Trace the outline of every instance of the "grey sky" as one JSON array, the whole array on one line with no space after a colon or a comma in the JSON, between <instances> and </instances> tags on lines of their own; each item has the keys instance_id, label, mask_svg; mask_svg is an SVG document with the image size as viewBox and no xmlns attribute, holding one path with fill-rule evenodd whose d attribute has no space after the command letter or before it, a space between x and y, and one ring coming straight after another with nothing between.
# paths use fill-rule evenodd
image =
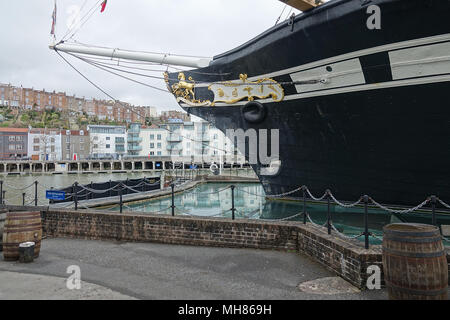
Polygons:
<instances>
[{"instance_id":1,"label":"grey sky","mask_svg":"<svg viewBox=\"0 0 450 320\"><path fill-rule=\"evenodd\" d=\"M233 48L256 36L272 26L286 5L276 0L109 0L105 12L101 14L99 9L74 37L77 41L90 44L125 49L193 55L212 56ZM104 95L83 79L61 60L56 53L48 49L50 41L51 16L54 4L53 0L1 0L0 5L0 82L39 89L62 91L82 97L106 99ZM90 78L99 84L116 98L137 105L150 105L165 109L180 109L171 95L153 90L106 73L82 62L71 60ZM57 36L58 40L67 32L68 9L74 5L80 7L87 1L84 11L92 7L98 0L58 0L58 15ZM162 80L145 80L147 83L164 88L165 84ZM291 8L287 7L282 18L286 18Z\"/></svg>"}]
</instances>

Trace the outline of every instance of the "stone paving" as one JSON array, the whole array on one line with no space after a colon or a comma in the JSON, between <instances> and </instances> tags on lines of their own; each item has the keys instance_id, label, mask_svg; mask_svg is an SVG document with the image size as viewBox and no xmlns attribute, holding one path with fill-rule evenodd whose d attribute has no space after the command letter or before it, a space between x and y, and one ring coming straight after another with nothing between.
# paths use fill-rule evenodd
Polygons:
<instances>
[{"instance_id":1,"label":"stone paving","mask_svg":"<svg viewBox=\"0 0 450 320\"><path fill-rule=\"evenodd\" d=\"M129 243L67 239L58 238L43 240L40 257L32 263L7 262L0 258L0 299L127 299L131 298L144 299L230 299L325 300L332 299L347 300L387 299L385 289L371 291L359 291L317 263L305 256L295 253L268 250L236 249L171 245L148 243ZM70 276L66 271L70 265L79 265L81 272L82 287L81 291L64 289L66 279ZM48 276L30 282L29 274ZM2 281L13 276L14 281Z\"/></svg>"}]
</instances>

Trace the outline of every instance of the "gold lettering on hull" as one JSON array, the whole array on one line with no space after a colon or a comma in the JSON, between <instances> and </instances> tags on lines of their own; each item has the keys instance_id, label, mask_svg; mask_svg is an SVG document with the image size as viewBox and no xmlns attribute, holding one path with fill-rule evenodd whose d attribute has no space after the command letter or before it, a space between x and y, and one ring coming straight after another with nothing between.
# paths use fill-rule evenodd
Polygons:
<instances>
[{"instance_id":1,"label":"gold lettering on hull","mask_svg":"<svg viewBox=\"0 0 450 320\"><path fill-rule=\"evenodd\" d=\"M256 81L248 81L247 78L248 78L247 74L239 74L240 81L230 81L213 83L207 88L214 93L214 101L206 100L203 101L196 99L195 92L196 83L190 76L187 81L184 73L178 73L178 83L173 84L170 88L172 93L176 96L178 102L182 102L191 106L215 106L216 103L221 102L228 104L232 104L245 99L252 102L256 98L263 99L272 98L273 102L281 102L284 98L284 88L274 80L269 78L260 79Z\"/></svg>"}]
</instances>

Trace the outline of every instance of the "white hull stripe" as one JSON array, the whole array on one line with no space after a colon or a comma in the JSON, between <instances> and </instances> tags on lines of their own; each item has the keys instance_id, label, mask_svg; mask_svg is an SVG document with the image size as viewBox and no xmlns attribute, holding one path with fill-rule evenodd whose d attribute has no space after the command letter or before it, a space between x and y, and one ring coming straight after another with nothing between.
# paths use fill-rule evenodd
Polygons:
<instances>
[{"instance_id":1,"label":"white hull stripe","mask_svg":"<svg viewBox=\"0 0 450 320\"><path fill-rule=\"evenodd\" d=\"M314 97L347 93L362 91L374 90L392 88L406 86L410 86L443 82L450 82L450 74L446 74L446 75L430 77L418 78L401 80L370 84L359 85L340 88L332 89L327 89L319 91L310 92L302 93L286 96L284 99L284 101L303 99ZM235 106L240 106L244 105L248 103L248 101L241 101L233 104L217 103L216 106L226 106L230 107ZM273 103L272 99L257 100L262 103ZM184 107L188 108L192 106L186 104L180 104Z\"/></svg>"},{"instance_id":2,"label":"white hull stripe","mask_svg":"<svg viewBox=\"0 0 450 320\"><path fill-rule=\"evenodd\" d=\"M267 74L250 77L247 79L250 81L255 81L264 78L271 78L284 75L324 66L335 63L357 58L368 55L383 52L390 52L397 50L405 49L413 47L422 46L441 42L450 41L450 34L445 34L443 35L435 36L401 42L361 50L337 56L313 62L307 64L286 69ZM208 87L211 83L202 83L196 85L197 88L202 87ZM240 83L242 80L234 80L230 82Z\"/></svg>"}]
</instances>

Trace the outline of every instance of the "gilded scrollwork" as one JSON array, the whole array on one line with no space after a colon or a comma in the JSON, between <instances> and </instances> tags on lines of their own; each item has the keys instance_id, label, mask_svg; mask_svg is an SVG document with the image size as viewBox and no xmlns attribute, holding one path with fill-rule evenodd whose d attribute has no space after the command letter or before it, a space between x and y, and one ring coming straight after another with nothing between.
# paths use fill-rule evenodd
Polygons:
<instances>
[{"instance_id":1,"label":"gilded scrollwork","mask_svg":"<svg viewBox=\"0 0 450 320\"><path fill-rule=\"evenodd\" d=\"M223 102L227 104L232 104L245 99L252 101L256 98L265 99L271 97L275 103L284 100L284 88L274 80L269 78L265 78L254 81L247 81L248 77L247 74L240 74L239 78L241 82L233 82L231 81L215 83L211 84L208 88L209 90L214 92L215 98L211 105L213 106L218 102Z\"/></svg>"},{"instance_id":2,"label":"gilded scrollwork","mask_svg":"<svg viewBox=\"0 0 450 320\"><path fill-rule=\"evenodd\" d=\"M206 100L202 101L196 98L195 90L196 88L196 83L191 76L186 80L185 74L181 71L178 75L178 82L170 86L167 72L164 76L169 89L176 97L178 102L182 102L191 106L214 106L218 102L222 102L228 104L232 104L245 99L252 101L256 98L262 99L271 98L275 102L281 102L284 98L284 91L281 85L274 80L269 78L260 79L256 81L248 81L248 74L240 74L239 81L235 81L217 82L210 85L208 89L214 93L214 101Z\"/></svg>"}]
</instances>

